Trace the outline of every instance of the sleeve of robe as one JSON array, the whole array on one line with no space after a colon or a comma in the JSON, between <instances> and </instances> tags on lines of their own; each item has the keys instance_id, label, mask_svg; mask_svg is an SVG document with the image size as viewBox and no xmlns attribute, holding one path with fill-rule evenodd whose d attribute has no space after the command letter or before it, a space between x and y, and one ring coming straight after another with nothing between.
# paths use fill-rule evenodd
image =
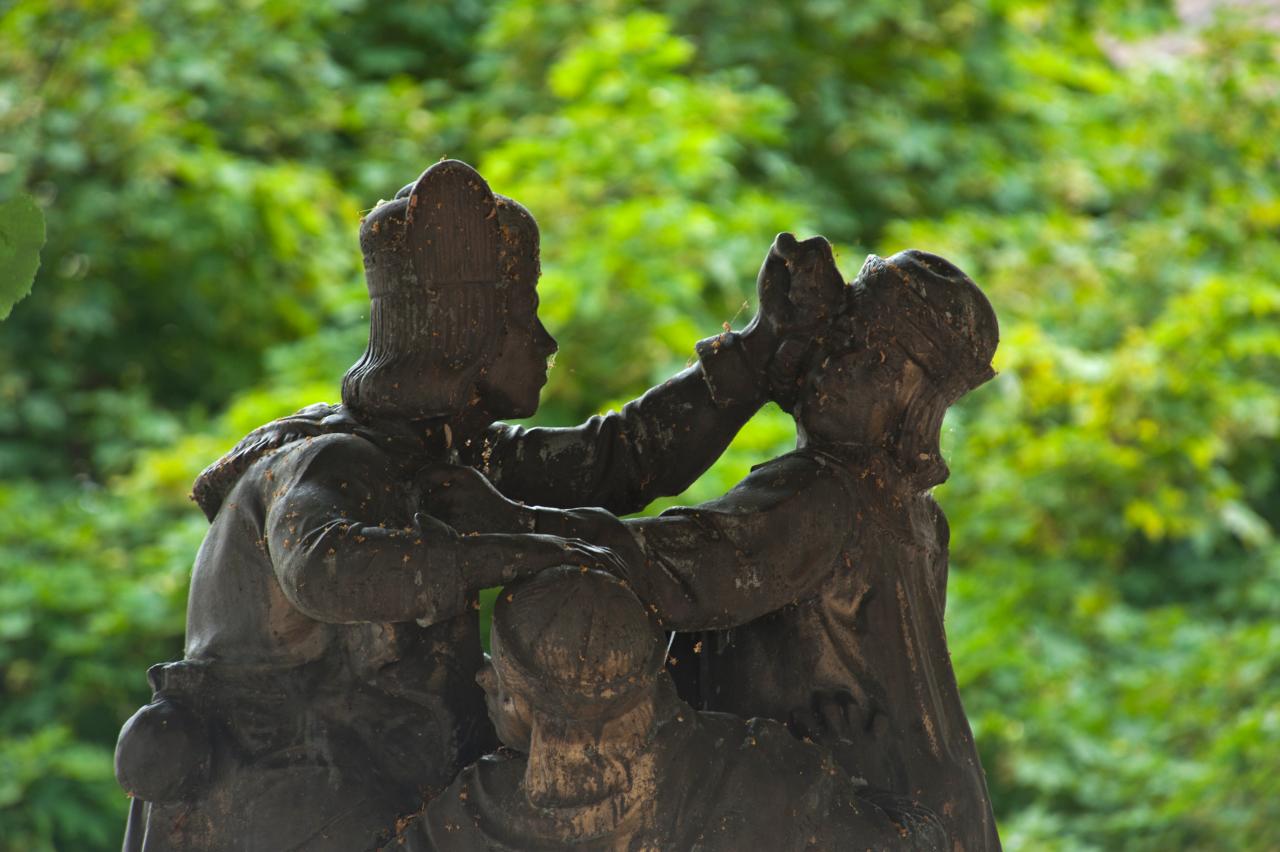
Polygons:
<instances>
[{"instance_id":1,"label":"sleeve of robe","mask_svg":"<svg viewBox=\"0 0 1280 852\"><path fill-rule=\"evenodd\" d=\"M636 512L658 497L677 494L699 477L721 454L740 429L765 401L760 381L748 365L739 343L720 345L716 341L736 339L724 336L699 345L700 361L616 411L593 417L579 426L567 428L521 427L498 423L468 452L469 460L508 499L538 505L563 508L586 506L601 507L619 516Z\"/></svg>"},{"instance_id":2,"label":"sleeve of robe","mask_svg":"<svg viewBox=\"0 0 1280 852\"><path fill-rule=\"evenodd\" d=\"M671 509L657 517L625 521L626 527L645 558L638 567L633 558L628 579L642 600L654 607L667 628L676 630L721 629L742 624L810 596L824 579L830 576L855 520L854 491L843 468L803 453L792 453L758 467L722 498L694 507Z\"/></svg>"},{"instance_id":3,"label":"sleeve of robe","mask_svg":"<svg viewBox=\"0 0 1280 852\"><path fill-rule=\"evenodd\" d=\"M626 558L628 584L669 630L728 629L810 596L831 573L856 518L855 492L848 471L822 457L793 452L758 467L723 497L694 507L673 508L656 517L619 520L599 511L534 510L537 531L585 539L613 548Z\"/></svg>"},{"instance_id":4,"label":"sleeve of robe","mask_svg":"<svg viewBox=\"0 0 1280 852\"><path fill-rule=\"evenodd\" d=\"M469 604L460 569L459 538L448 526L427 519L421 526L414 522L390 458L364 439L353 435L331 435L309 440L275 460L267 472L266 545L283 592L295 607L318 621L343 623L420 621L428 624L461 614Z\"/></svg>"}]
</instances>

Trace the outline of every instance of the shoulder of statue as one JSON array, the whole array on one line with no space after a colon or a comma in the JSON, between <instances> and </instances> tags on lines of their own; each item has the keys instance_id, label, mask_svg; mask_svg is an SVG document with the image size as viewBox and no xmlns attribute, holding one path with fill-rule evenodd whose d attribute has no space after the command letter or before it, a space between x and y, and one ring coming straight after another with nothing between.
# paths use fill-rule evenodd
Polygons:
<instances>
[{"instance_id":1,"label":"shoulder of statue","mask_svg":"<svg viewBox=\"0 0 1280 852\"><path fill-rule=\"evenodd\" d=\"M816 481L828 475L821 464L803 451L789 453L753 467L747 476L721 497L693 506L679 506L665 510L661 516L697 515L712 512L726 519L736 518L748 523L755 523L762 513L774 513L786 510L789 505L805 505L805 496Z\"/></svg>"},{"instance_id":2,"label":"shoulder of statue","mask_svg":"<svg viewBox=\"0 0 1280 852\"><path fill-rule=\"evenodd\" d=\"M475 437L467 440L456 447L459 461L477 469L492 481L496 481L501 475L506 453L504 449L520 438L527 430L523 427L496 421Z\"/></svg>"},{"instance_id":3,"label":"shoulder of statue","mask_svg":"<svg viewBox=\"0 0 1280 852\"><path fill-rule=\"evenodd\" d=\"M756 717L746 721L746 735L748 744L770 759L785 758L789 761L818 765L824 762L825 752L816 746L797 739L781 722L771 719Z\"/></svg>"},{"instance_id":4,"label":"shoulder of statue","mask_svg":"<svg viewBox=\"0 0 1280 852\"><path fill-rule=\"evenodd\" d=\"M319 403L302 409L294 414L270 422L251 431L229 451L203 471L194 482L190 496L204 512L209 520L213 519L225 498L247 472L262 460L302 441L335 432L354 431L354 424L341 405Z\"/></svg>"},{"instance_id":5,"label":"shoulder of statue","mask_svg":"<svg viewBox=\"0 0 1280 852\"><path fill-rule=\"evenodd\" d=\"M744 483L782 483L809 481L816 476L826 476L826 470L832 467L832 462L820 454L801 447L769 460L752 466Z\"/></svg>"},{"instance_id":6,"label":"shoulder of statue","mask_svg":"<svg viewBox=\"0 0 1280 852\"><path fill-rule=\"evenodd\" d=\"M269 466L300 463L323 458L326 464L337 463L342 460L369 460L386 458L391 455L368 436L351 432L332 432L300 437L264 455L263 460Z\"/></svg>"}]
</instances>

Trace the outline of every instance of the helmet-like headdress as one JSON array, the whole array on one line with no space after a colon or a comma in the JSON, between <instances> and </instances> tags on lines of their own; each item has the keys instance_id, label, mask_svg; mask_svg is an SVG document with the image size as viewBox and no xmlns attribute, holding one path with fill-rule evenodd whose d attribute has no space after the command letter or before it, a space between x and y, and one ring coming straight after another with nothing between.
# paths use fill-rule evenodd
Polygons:
<instances>
[{"instance_id":1,"label":"helmet-like headdress","mask_svg":"<svg viewBox=\"0 0 1280 852\"><path fill-rule=\"evenodd\" d=\"M507 688L525 697L536 710L558 718L583 720L613 717L631 706L662 670L667 644L634 593L623 582L603 572L566 566L541 573L528 582L508 587L495 606L492 633L495 663Z\"/></svg>"},{"instance_id":2,"label":"helmet-like headdress","mask_svg":"<svg viewBox=\"0 0 1280 852\"><path fill-rule=\"evenodd\" d=\"M919 250L907 250L886 258L869 256L855 282L862 284L875 306L871 321L874 334L878 325L954 399L994 377L991 361L997 347L999 334L996 316L987 298L970 278L944 258ZM858 288L852 289L855 300L859 298Z\"/></svg>"},{"instance_id":3,"label":"helmet-like headdress","mask_svg":"<svg viewBox=\"0 0 1280 852\"><path fill-rule=\"evenodd\" d=\"M420 419L457 414L469 403L477 377L499 348L506 312L507 288L525 278L531 287L537 278L537 228L531 216L515 202L495 195L477 171L458 160L444 160L428 168L411 188L373 210L363 221L360 232L371 310L369 345L365 353L343 378L343 402L358 414Z\"/></svg>"}]
</instances>

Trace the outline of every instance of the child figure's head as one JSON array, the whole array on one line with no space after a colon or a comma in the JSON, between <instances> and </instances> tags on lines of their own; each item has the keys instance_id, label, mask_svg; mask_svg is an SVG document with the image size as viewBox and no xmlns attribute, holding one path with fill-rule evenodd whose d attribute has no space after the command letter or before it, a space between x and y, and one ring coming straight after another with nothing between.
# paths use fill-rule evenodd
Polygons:
<instances>
[{"instance_id":1,"label":"child figure's head","mask_svg":"<svg viewBox=\"0 0 1280 852\"><path fill-rule=\"evenodd\" d=\"M563 566L507 588L495 606L491 638L493 662L478 677L488 696L491 716L505 744L529 754L524 787L526 795L539 807L563 807L595 802L631 789L640 777L640 758L662 699L666 641L636 596L619 580L603 572Z\"/></svg>"},{"instance_id":2,"label":"child figure's head","mask_svg":"<svg viewBox=\"0 0 1280 852\"><path fill-rule=\"evenodd\" d=\"M509 587L499 598L494 610L492 635L492 675L481 674L481 682L488 692L491 686L497 698L513 698L516 705L529 708L524 714L585 721L616 715L634 704L636 693L651 685L664 665L666 643L632 591L621 581L603 572L564 566L544 571L532 579Z\"/></svg>"},{"instance_id":3,"label":"child figure's head","mask_svg":"<svg viewBox=\"0 0 1280 852\"><path fill-rule=\"evenodd\" d=\"M947 477L938 446L942 417L951 404L995 375L990 364L999 338L995 314L979 288L959 269L940 257L911 249L886 259L871 256L847 292L848 311L824 348L812 360L795 413L804 443L871 445L892 450L906 469L923 474L929 486Z\"/></svg>"}]
</instances>

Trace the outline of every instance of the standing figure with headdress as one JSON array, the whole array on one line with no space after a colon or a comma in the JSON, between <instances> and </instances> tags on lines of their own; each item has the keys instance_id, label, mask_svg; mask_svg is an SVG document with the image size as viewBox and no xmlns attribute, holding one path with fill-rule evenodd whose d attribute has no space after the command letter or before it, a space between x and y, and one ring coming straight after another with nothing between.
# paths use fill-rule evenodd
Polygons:
<instances>
[{"instance_id":1,"label":"standing figure with headdress","mask_svg":"<svg viewBox=\"0 0 1280 852\"><path fill-rule=\"evenodd\" d=\"M358 850L371 848L495 741L475 677L481 662L477 592L561 563L614 567L614 556L598 547L534 529L462 537L424 508L422 481L444 465L478 467L508 497L555 506L601 506L617 514L637 511L655 497L678 492L707 468L765 399L766 373L787 320L762 313L743 334L724 334L699 347L700 362L616 412L568 429L523 429L494 422L534 414L555 342L537 318L538 234L533 218L516 202L493 194L479 174L458 161L442 161L364 219L360 233L371 305L369 349L342 381L342 405L316 405L257 429L198 477L193 496L212 523L192 571L184 660L151 669L154 700L126 723L117 750L117 776L133 798L125 850Z\"/></svg>"},{"instance_id":2,"label":"standing figure with headdress","mask_svg":"<svg viewBox=\"0 0 1280 852\"><path fill-rule=\"evenodd\" d=\"M675 657L677 673L694 668L687 697L702 709L788 721L795 733L834 748L846 770L876 788L905 796L937 814L957 851L1000 848L984 776L952 668L944 631L949 532L944 514L929 492L949 475L938 442L947 407L995 375L990 364L999 338L996 316L979 288L955 266L937 256L914 250L868 261L851 287L843 284L826 240L778 238L772 251L791 271L793 297L845 302L845 309L804 355L797 384L777 387L776 397L797 417L798 449L761 465L723 497L695 507L670 509L658 517L620 521L601 511L507 506L510 528L537 528L606 545L625 558L624 578L668 629L698 632ZM454 475L442 493L455 505L445 514L466 530L468 517L501 517L500 498L475 476Z\"/></svg>"}]
</instances>

